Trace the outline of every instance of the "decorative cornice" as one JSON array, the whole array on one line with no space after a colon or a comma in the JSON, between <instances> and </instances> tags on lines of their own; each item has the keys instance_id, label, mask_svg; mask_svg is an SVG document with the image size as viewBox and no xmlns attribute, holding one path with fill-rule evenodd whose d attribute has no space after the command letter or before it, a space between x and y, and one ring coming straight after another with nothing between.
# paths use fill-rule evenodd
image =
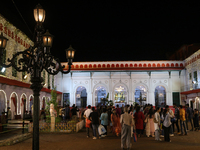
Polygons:
<instances>
[{"instance_id":1,"label":"decorative cornice","mask_svg":"<svg viewBox=\"0 0 200 150\"><path fill-rule=\"evenodd\" d=\"M103 71L104 70L140 70L144 71L145 70L149 71L158 70L181 70L185 68L184 61L112 61L110 62L74 62L71 70L74 71L78 70L81 71L99 70ZM62 63L62 65L65 65L65 69L68 69L67 63Z\"/></svg>"},{"instance_id":2,"label":"decorative cornice","mask_svg":"<svg viewBox=\"0 0 200 150\"><path fill-rule=\"evenodd\" d=\"M26 83L19 81L11 79L9 79L5 77L0 76L0 83L9 85L14 86L22 87L25 88L29 88L30 89L31 84ZM49 93L51 93L51 89L44 88L43 87L41 91ZM62 94L62 92L57 91L57 94Z\"/></svg>"}]
</instances>

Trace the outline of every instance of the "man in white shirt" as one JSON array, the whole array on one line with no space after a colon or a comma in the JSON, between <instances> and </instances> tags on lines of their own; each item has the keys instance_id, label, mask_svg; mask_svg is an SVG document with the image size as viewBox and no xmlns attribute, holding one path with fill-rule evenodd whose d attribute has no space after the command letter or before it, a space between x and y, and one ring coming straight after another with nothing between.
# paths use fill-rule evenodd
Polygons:
<instances>
[{"instance_id":1,"label":"man in white shirt","mask_svg":"<svg viewBox=\"0 0 200 150\"><path fill-rule=\"evenodd\" d=\"M89 119L90 113L93 111L91 110L91 105L88 105L88 109L84 112L84 116L86 118L86 121L87 121L87 119ZM89 128L88 127L86 127L86 132L87 132L87 139L89 137ZM92 128L91 123L90 126ZM86 122L87 123L87 122Z\"/></svg>"},{"instance_id":2,"label":"man in white shirt","mask_svg":"<svg viewBox=\"0 0 200 150\"><path fill-rule=\"evenodd\" d=\"M124 149L124 144L126 140L127 147L127 150L129 150L131 147L131 127L133 124L133 119L131 115L129 114L128 113L128 109L126 106L124 110L125 112L125 113L121 115L120 120L121 126L122 124L121 137L121 148Z\"/></svg>"}]
</instances>

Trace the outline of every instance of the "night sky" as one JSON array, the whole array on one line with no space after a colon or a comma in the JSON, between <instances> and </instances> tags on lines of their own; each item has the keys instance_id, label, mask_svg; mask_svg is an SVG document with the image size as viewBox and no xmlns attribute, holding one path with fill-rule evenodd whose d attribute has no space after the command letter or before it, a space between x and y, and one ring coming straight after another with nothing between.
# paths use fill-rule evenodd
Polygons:
<instances>
[{"instance_id":1,"label":"night sky","mask_svg":"<svg viewBox=\"0 0 200 150\"><path fill-rule=\"evenodd\" d=\"M55 36L53 45L51 52L62 61L66 61L66 58L64 50L71 44L76 51L75 57L74 61L124 61L129 60L133 61L144 60L166 60L168 56L172 54L184 44L200 43L200 2L185 1L185 2L172 0L156 2L150 1L124 1L116 2L107 0L103 1L95 0L75 0L55 1L36 0L32 1L22 0L14 0L15 3L22 15L28 26L19 26L19 28L32 38L33 37L28 28L30 29L33 34L34 30L35 22L33 15L33 10L39 2L46 11L46 17L44 27L49 30L49 32ZM14 26L18 22L23 22L14 5L12 0L7 0L1 4L0 14L8 18ZM5 9L10 11L11 14L15 14L14 19L10 19L12 15L8 16L5 12Z\"/></svg>"}]
</instances>

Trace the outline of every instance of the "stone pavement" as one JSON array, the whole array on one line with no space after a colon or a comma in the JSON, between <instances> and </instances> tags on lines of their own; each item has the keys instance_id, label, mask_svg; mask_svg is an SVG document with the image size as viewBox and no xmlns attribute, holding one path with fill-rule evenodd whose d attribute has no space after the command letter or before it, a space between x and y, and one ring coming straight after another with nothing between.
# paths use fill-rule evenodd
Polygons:
<instances>
[{"instance_id":1,"label":"stone pavement","mask_svg":"<svg viewBox=\"0 0 200 150\"><path fill-rule=\"evenodd\" d=\"M109 132L108 136L102 139L93 140L92 137L88 138L86 138L86 133L84 128L83 130L78 133L69 134L59 133L61 134L56 134L44 133L40 134L40 150L85 150L120 150L120 138L115 136L110 133ZM171 137L171 143L162 141L162 142L155 141L155 139L151 137L150 138L144 137L138 138L138 142L133 142L133 146L132 149L147 150L188 150L192 149L199 150L200 148L200 132L190 131L187 136L180 136L176 135L173 137ZM10 146L6 146L0 147L0 150L31 150L32 148L32 138L17 144Z\"/></svg>"}]
</instances>

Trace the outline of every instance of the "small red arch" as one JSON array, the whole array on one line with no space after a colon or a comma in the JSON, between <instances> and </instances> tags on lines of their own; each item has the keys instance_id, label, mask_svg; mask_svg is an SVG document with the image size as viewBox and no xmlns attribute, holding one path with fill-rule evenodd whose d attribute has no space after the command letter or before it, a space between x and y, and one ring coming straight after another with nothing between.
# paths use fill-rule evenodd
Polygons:
<instances>
[{"instance_id":1,"label":"small red arch","mask_svg":"<svg viewBox=\"0 0 200 150\"><path fill-rule=\"evenodd\" d=\"M147 65L145 64L143 64L143 67L147 67Z\"/></svg>"},{"instance_id":2,"label":"small red arch","mask_svg":"<svg viewBox=\"0 0 200 150\"><path fill-rule=\"evenodd\" d=\"M119 67L119 64L116 64L116 67Z\"/></svg>"},{"instance_id":3,"label":"small red arch","mask_svg":"<svg viewBox=\"0 0 200 150\"><path fill-rule=\"evenodd\" d=\"M94 63L93 68L96 68L98 66L95 64Z\"/></svg>"},{"instance_id":4,"label":"small red arch","mask_svg":"<svg viewBox=\"0 0 200 150\"><path fill-rule=\"evenodd\" d=\"M115 66L116 65L112 64L111 67L114 68Z\"/></svg>"},{"instance_id":5,"label":"small red arch","mask_svg":"<svg viewBox=\"0 0 200 150\"><path fill-rule=\"evenodd\" d=\"M74 65L72 65L71 68L74 68Z\"/></svg>"},{"instance_id":6,"label":"small red arch","mask_svg":"<svg viewBox=\"0 0 200 150\"><path fill-rule=\"evenodd\" d=\"M120 67L124 67L124 64L121 64Z\"/></svg>"},{"instance_id":7,"label":"small red arch","mask_svg":"<svg viewBox=\"0 0 200 150\"><path fill-rule=\"evenodd\" d=\"M83 65L80 65L80 68L83 68Z\"/></svg>"},{"instance_id":8,"label":"small red arch","mask_svg":"<svg viewBox=\"0 0 200 150\"><path fill-rule=\"evenodd\" d=\"M75 68L79 68L79 65L76 65Z\"/></svg>"},{"instance_id":9,"label":"small red arch","mask_svg":"<svg viewBox=\"0 0 200 150\"><path fill-rule=\"evenodd\" d=\"M166 67L169 67L169 63L168 64L167 62Z\"/></svg>"},{"instance_id":10,"label":"small red arch","mask_svg":"<svg viewBox=\"0 0 200 150\"><path fill-rule=\"evenodd\" d=\"M85 63L84 68L88 68L87 63L86 65Z\"/></svg>"},{"instance_id":11,"label":"small red arch","mask_svg":"<svg viewBox=\"0 0 200 150\"><path fill-rule=\"evenodd\" d=\"M134 67L137 67L137 64L134 64Z\"/></svg>"},{"instance_id":12,"label":"small red arch","mask_svg":"<svg viewBox=\"0 0 200 150\"><path fill-rule=\"evenodd\" d=\"M165 65L166 64L162 63L162 67L165 67Z\"/></svg>"},{"instance_id":13,"label":"small red arch","mask_svg":"<svg viewBox=\"0 0 200 150\"><path fill-rule=\"evenodd\" d=\"M178 63L176 63L175 66L178 67L179 67Z\"/></svg>"},{"instance_id":14,"label":"small red arch","mask_svg":"<svg viewBox=\"0 0 200 150\"><path fill-rule=\"evenodd\" d=\"M153 63L153 67L156 67L155 63Z\"/></svg>"},{"instance_id":15,"label":"small red arch","mask_svg":"<svg viewBox=\"0 0 200 150\"><path fill-rule=\"evenodd\" d=\"M142 67L142 64L139 64L139 67Z\"/></svg>"},{"instance_id":16,"label":"small red arch","mask_svg":"<svg viewBox=\"0 0 200 150\"><path fill-rule=\"evenodd\" d=\"M160 64L158 62L157 67L160 67Z\"/></svg>"},{"instance_id":17,"label":"small red arch","mask_svg":"<svg viewBox=\"0 0 200 150\"><path fill-rule=\"evenodd\" d=\"M91 65L90 63L89 68L92 68L92 64Z\"/></svg>"},{"instance_id":18,"label":"small red arch","mask_svg":"<svg viewBox=\"0 0 200 150\"><path fill-rule=\"evenodd\" d=\"M128 67L128 64L125 64L125 67Z\"/></svg>"},{"instance_id":19,"label":"small red arch","mask_svg":"<svg viewBox=\"0 0 200 150\"><path fill-rule=\"evenodd\" d=\"M133 64L130 64L130 67L133 67Z\"/></svg>"},{"instance_id":20,"label":"small red arch","mask_svg":"<svg viewBox=\"0 0 200 150\"><path fill-rule=\"evenodd\" d=\"M180 67L183 67L183 64L181 62Z\"/></svg>"},{"instance_id":21,"label":"small red arch","mask_svg":"<svg viewBox=\"0 0 200 150\"><path fill-rule=\"evenodd\" d=\"M107 64L107 68L110 68L110 64Z\"/></svg>"},{"instance_id":22,"label":"small red arch","mask_svg":"<svg viewBox=\"0 0 200 150\"><path fill-rule=\"evenodd\" d=\"M149 62L148 67L151 67L151 64Z\"/></svg>"},{"instance_id":23,"label":"small red arch","mask_svg":"<svg viewBox=\"0 0 200 150\"><path fill-rule=\"evenodd\" d=\"M105 68L106 66L107 65L103 64L102 67Z\"/></svg>"},{"instance_id":24,"label":"small red arch","mask_svg":"<svg viewBox=\"0 0 200 150\"><path fill-rule=\"evenodd\" d=\"M101 68L101 64L98 64L98 68Z\"/></svg>"},{"instance_id":25,"label":"small red arch","mask_svg":"<svg viewBox=\"0 0 200 150\"><path fill-rule=\"evenodd\" d=\"M171 63L171 67L174 67L174 63Z\"/></svg>"}]
</instances>

